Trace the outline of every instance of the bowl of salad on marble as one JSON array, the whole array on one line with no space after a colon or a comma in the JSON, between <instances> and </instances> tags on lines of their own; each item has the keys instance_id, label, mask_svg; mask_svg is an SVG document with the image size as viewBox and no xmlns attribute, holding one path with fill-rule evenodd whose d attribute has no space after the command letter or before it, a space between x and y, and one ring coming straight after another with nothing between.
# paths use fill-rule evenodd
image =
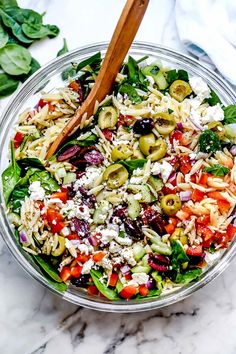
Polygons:
<instances>
[{"instance_id":1,"label":"bowl of salad on marble","mask_svg":"<svg viewBox=\"0 0 236 354\"><path fill-rule=\"evenodd\" d=\"M213 279L225 269L235 253L235 237L236 169L235 165L236 147L236 116L235 95L225 81L216 74L193 59L169 49L144 43L135 43L115 80L112 92L101 102L97 102L93 116L82 120L78 129L48 161L46 155L49 147L88 95L100 68L108 44L99 44L73 51L53 61L33 75L11 101L3 114L1 126L1 169L2 181L1 204L1 233L13 255L29 274L63 298L80 305L107 311L140 311L163 306L181 300Z\"/></svg>"}]
</instances>

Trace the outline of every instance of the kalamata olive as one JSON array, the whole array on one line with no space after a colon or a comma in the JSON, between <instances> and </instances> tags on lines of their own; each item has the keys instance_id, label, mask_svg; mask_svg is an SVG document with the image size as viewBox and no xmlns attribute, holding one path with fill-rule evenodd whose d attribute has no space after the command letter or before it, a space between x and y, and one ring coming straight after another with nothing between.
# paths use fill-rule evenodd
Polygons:
<instances>
[{"instance_id":1,"label":"kalamata olive","mask_svg":"<svg viewBox=\"0 0 236 354\"><path fill-rule=\"evenodd\" d=\"M76 217L75 216L72 220L75 230L81 238L87 237L90 236L90 228L89 223L85 220L81 220Z\"/></svg>"},{"instance_id":2,"label":"kalamata olive","mask_svg":"<svg viewBox=\"0 0 236 354\"><path fill-rule=\"evenodd\" d=\"M144 235L140 226L137 220L133 220L129 218L126 218L124 221L125 232L134 240L139 240L144 239Z\"/></svg>"},{"instance_id":3,"label":"kalamata olive","mask_svg":"<svg viewBox=\"0 0 236 354\"><path fill-rule=\"evenodd\" d=\"M144 223L152 227L154 231L155 231L161 236L165 234L166 234L166 232L165 225L167 224L165 219L164 216L163 216L156 211L149 207L147 207L144 211L143 215L143 219Z\"/></svg>"},{"instance_id":4,"label":"kalamata olive","mask_svg":"<svg viewBox=\"0 0 236 354\"><path fill-rule=\"evenodd\" d=\"M168 258L165 256L152 253L149 253L148 263L154 270L162 272L167 272L169 269L169 262L170 264L169 258Z\"/></svg>"},{"instance_id":5,"label":"kalamata olive","mask_svg":"<svg viewBox=\"0 0 236 354\"><path fill-rule=\"evenodd\" d=\"M70 281L74 286L79 287L87 287L87 282L88 284L89 280L90 275L88 274L84 274L86 275L82 275L78 278L71 277Z\"/></svg>"},{"instance_id":6,"label":"kalamata olive","mask_svg":"<svg viewBox=\"0 0 236 354\"><path fill-rule=\"evenodd\" d=\"M72 146L67 149L57 157L57 160L60 162L64 161L76 155L78 155L81 149L81 147L77 145L73 145L75 146Z\"/></svg>"},{"instance_id":7,"label":"kalamata olive","mask_svg":"<svg viewBox=\"0 0 236 354\"><path fill-rule=\"evenodd\" d=\"M95 196L91 194L92 195L89 195L87 190L85 188L81 187L79 187L78 190L81 194L82 195L82 199L83 203L89 207L90 209L94 208L96 201L96 200Z\"/></svg>"},{"instance_id":8,"label":"kalamata olive","mask_svg":"<svg viewBox=\"0 0 236 354\"><path fill-rule=\"evenodd\" d=\"M154 122L152 118L143 118L145 119L137 120L135 123L133 127L133 131L137 134L145 135L151 132L154 126Z\"/></svg>"}]
</instances>

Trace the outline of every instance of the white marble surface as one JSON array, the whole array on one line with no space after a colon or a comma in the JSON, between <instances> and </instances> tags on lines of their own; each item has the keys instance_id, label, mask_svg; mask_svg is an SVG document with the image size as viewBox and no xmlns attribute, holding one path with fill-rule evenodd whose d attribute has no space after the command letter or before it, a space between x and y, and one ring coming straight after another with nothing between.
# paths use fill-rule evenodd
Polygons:
<instances>
[{"instance_id":1,"label":"white marble surface","mask_svg":"<svg viewBox=\"0 0 236 354\"><path fill-rule=\"evenodd\" d=\"M32 279L20 268L8 251L2 240L0 242L0 354L124 354L128 353L133 354L232 354L236 353L236 339L235 335L236 319L236 262L234 261L226 271L212 283L189 298L182 302L159 310L138 314L113 314L101 313L77 307L63 301L56 297ZM125 0L66 0L23 0L19 3L25 7L31 7L41 12L47 10L44 21L59 25L61 29L61 34L57 39L43 41L34 45L31 52L42 64L54 58L56 53L61 46L63 37L67 38L70 49L84 44L109 39L114 24ZM174 0L151 0L150 7L137 39L160 43L183 50L176 34L174 18Z\"/></svg>"}]
</instances>

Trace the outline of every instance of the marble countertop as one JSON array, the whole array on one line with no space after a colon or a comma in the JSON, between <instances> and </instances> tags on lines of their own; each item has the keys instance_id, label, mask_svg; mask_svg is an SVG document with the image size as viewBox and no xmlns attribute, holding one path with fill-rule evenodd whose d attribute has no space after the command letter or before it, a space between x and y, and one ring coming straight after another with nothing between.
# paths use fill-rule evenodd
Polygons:
<instances>
[{"instance_id":1,"label":"marble countertop","mask_svg":"<svg viewBox=\"0 0 236 354\"><path fill-rule=\"evenodd\" d=\"M124 354L128 352L132 354L190 354L236 354L236 340L235 336L236 316L236 263L234 260L227 270L213 282L184 301L162 309L136 314L115 314L98 312L78 307L61 300L28 276L19 266L12 257L0 238L0 354ZM113 26L119 15L125 0L114 1L104 0L97 1L93 0L20 0L20 5L24 7L30 7L41 12L46 11L45 22L57 24L61 29L61 33L58 38L51 40L47 39L32 46L32 54L43 64L54 58L55 54L62 45L62 38L66 36L70 50L85 44L109 39L112 33ZM166 45L184 51L176 33L174 13L175 0L152 0L141 29L137 36L137 39ZM7 100L1 102L2 109Z\"/></svg>"}]
</instances>

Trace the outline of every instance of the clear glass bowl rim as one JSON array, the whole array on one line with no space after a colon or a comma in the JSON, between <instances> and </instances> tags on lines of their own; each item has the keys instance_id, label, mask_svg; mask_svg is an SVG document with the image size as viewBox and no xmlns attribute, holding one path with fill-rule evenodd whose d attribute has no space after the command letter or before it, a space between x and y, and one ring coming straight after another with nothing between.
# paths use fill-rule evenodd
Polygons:
<instances>
[{"instance_id":1,"label":"clear glass bowl rim","mask_svg":"<svg viewBox=\"0 0 236 354\"><path fill-rule=\"evenodd\" d=\"M2 187L1 189L0 200L0 233L11 253L24 270L36 280L51 291L60 297L72 303L92 309L109 312L116 312L121 313L146 311L166 306L182 300L207 284L214 279L226 269L235 255L236 251L236 239L232 242L230 248L225 251L218 263L212 267L210 267L201 280L183 287L179 290L164 296L159 299L139 302L137 301L123 302L112 302L101 300L97 301L88 296L74 295L67 291L62 294L51 286L47 281L26 259L17 246L12 230L7 222L6 214L3 205ZM14 110L14 104L24 98L26 92L30 92L33 88L36 82L40 82L41 77L45 78L51 71L56 71L57 67L66 62L73 61L77 56L84 55L102 50L106 50L108 46L108 42L100 42L78 48L62 56L51 61L40 69L23 84L12 97L2 114L2 119L0 125L0 142L1 150L6 129L10 127L10 122L8 118ZM193 58L165 46L144 42L134 42L130 49L138 50L142 50L154 55L162 55L167 58L173 59L190 67L193 66L201 71L202 75L214 84L222 94L226 94L228 98L228 104L232 104L236 102L236 96L233 90L225 80L216 74L206 66Z\"/></svg>"}]
</instances>

